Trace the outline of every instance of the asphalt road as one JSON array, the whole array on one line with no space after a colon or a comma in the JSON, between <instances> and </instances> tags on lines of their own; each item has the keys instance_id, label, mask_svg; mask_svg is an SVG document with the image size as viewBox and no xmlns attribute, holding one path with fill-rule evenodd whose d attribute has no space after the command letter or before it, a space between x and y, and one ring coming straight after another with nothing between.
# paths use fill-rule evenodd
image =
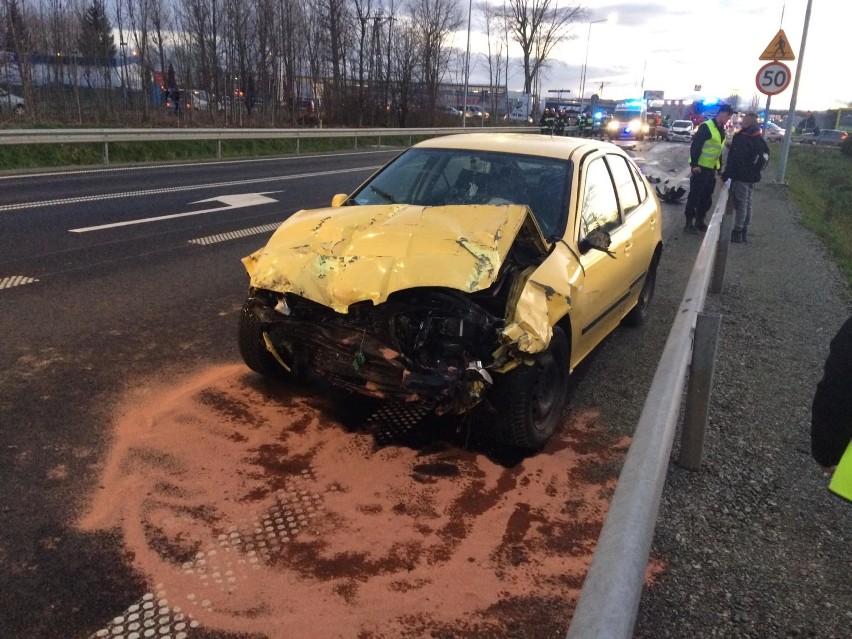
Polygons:
<instances>
[{"instance_id":1,"label":"asphalt road","mask_svg":"<svg viewBox=\"0 0 852 639\"><path fill-rule=\"evenodd\" d=\"M248 279L239 260L263 244L274 225L296 210L326 205L334 193L350 191L399 150L382 150L338 155L150 167L116 168L0 176L0 543L0 637L85 637L114 626L114 619L149 591L118 531L82 532L77 522L98 487L112 440L115 405L143 379L174 379L210 366L239 363L234 330ZM664 143L643 145L635 153L648 174L673 178L684 165L687 146ZM680 207L665 208L664 240L680 221ZM220 636L189 627L174 636ZM662 291L658 297L679 299L679 291ZM584 372L594 385L595 363Z\"/></svg>"}]
</instances>

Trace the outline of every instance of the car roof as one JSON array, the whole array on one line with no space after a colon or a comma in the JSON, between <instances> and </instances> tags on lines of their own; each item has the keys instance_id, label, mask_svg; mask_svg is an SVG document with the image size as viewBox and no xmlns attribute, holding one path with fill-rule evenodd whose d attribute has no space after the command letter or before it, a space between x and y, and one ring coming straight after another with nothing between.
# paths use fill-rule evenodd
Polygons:
<instances>
[{"instance_id":1,"label":"car roof","mask_svg":"<svg viewBox=\"0 0 852 639\"><path fill-rule=\"evenodd\" d=\"M414 148L428 148L478 150L567 159L579 149L586 151L601 149L626 155L620 148L611 143L589 139L566 137L559 137L536 134L506 133L472 133L470 134L457 134L433 138L416 144Z\"/></svg>"}]
</instances>

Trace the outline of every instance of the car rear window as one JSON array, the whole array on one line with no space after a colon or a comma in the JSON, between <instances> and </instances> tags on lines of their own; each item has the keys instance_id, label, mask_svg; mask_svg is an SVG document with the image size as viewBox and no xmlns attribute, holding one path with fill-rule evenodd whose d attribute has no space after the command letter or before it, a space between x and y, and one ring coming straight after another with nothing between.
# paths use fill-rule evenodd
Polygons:
<instances>
[{"instance_id":1,"label":"car rear window","mask_svg":"<svg viewBox=\"0 0 852 639\"><path fill-rule=\"evenodd\" d=\"M619 203L625 216L634 210L640 204L639 195L626 159L618 155L610 154L605 158L611 171Z\"/></svg>"}]
</instances>

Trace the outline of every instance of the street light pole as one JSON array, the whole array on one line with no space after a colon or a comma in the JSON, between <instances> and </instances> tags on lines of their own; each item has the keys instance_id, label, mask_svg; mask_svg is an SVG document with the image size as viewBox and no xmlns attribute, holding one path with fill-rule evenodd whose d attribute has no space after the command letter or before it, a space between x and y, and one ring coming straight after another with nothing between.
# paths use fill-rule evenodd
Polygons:
<instances>
[{"instance_id":1,"label":"street light pole","mask_svg":"<svg viewBox=\"0 0 852 639\"><path fill-rule=\"evenodd\" d=\"M616 18L615 14L613 14L601 19L588 22L587 42L586 45L585 58L582 70L580 92L580 112L582 113L584 102L584 96L588 61L591 29L592 25L594 24L606 22L614 22Z\"/></svg>"},{"instance_id":2,"label":"street light pole","mask_svg":"<svg viewBox=\"0 0 852 639\"><path fill-rule=\"evenodd\" d=\"M466 128L468 92L469 74L470 44L471 23L472 5L472 0L469 0L469 7L467 31L467 41L465 61L464 95L464 100L462 106L462 111L461 115L463 128Z\"/></svg>"},{"instance_id":3,"label":"street light pole","mask_svg":"<svg viewBox=\"0 0 852 639\"><path fill-rule=\"evenodd\" d=\"M782 143L781 154L777 179L778 183L784 184L788 157L790 148L792 132L792 125L795 114L799 83L801 74L810 19L812 0L808 0L805 15L803 29L801 47L798 58L796 71L788 113L785 134Z\"/></svg>"}]
</instances>

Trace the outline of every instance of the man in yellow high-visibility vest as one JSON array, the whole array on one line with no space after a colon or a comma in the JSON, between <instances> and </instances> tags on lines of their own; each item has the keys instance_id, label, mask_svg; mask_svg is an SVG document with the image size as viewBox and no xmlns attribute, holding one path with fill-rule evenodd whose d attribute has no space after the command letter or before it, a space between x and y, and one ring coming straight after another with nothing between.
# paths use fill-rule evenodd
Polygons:
<instances>
[{"instance_id":1,"label":"man in yellow high-visibility vest","mask_svg":"<svg viewBox=\"0 0 852 639\"><path fill-rule=\"evenodd\" d=\"M819 464L828 469L835 467L829 489L838 495L852 501L852 318L849 318L831 341L829 355L826 361L822 380L818 384L812 406L811 441L813 457Z\"/></svg>"},{"instance_id":2,"label":"man in yellow high-visibility vest","mask_svg":"<svg viewBox=\"0 0 852 639\"><path fill-rule=\"evenodd\" d=\"M716 183L716 174L721 168L721 157L726 135L725 127L733 112L731 105L723 104L718 107L717 115L711 120L703 122L694 133L690 149L690 188L685 210L686 224L683 232L692 233L707 231L705 217L712 205L712 199Z\"/></svg>"}]
</instances>

